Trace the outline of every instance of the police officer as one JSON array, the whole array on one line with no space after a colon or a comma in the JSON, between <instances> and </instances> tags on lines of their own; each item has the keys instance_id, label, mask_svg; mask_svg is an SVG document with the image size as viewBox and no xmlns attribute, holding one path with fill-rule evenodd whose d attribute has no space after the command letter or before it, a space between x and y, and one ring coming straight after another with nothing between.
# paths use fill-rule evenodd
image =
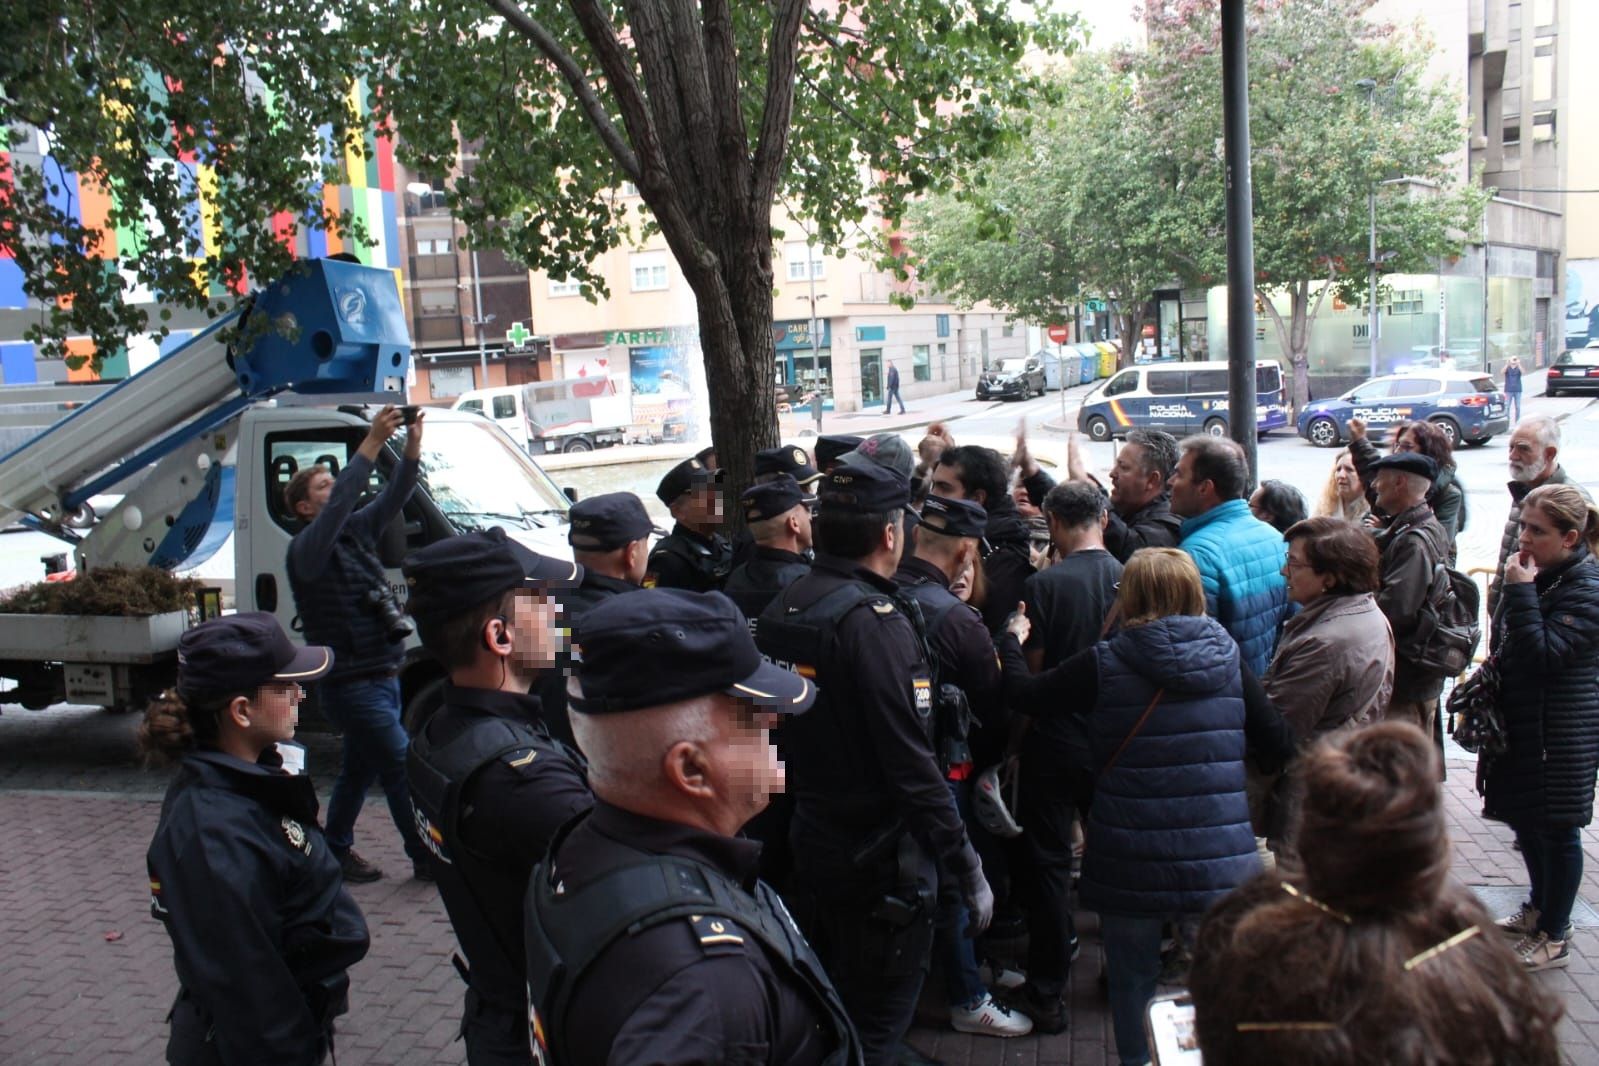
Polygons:
<instances>
[{"instance_id":1,"label":"police officer","mask_svg":"<svg viewBox=\"0 0 1599 1066\"><path fill-rule=\"evenodd\" d=\"M538 1033L559 1066L601 1066L608 1063L858 1065L859 1051L841 1002L775 893L755 877L758 847L736 834L784 783L768 734L781 718L807 710L815 692L804 679L761 660L742 616L723 595L649 590L600 605L576 623L581 660L571 693L574 728L588 759L597 802L591 813L563 831L529 885L527 904L528 974Z\"/></svg>"},{"instance_id":2,"label":"police officer","mask_svg":"<svg viewBox=\"0 0 1599 1066\"><path fill-rule=\"evenodd\" d=\"M910 602L899 600L892 578L900 559L908 513L909 481L897 471L870 462L858 467L840 467L822 479L816 529L817 557L810 573L781 591L758 620L757 640L764 654L816 679L820 694L814 711L784 727L784 745L796 808L791 837L795 858L795 894L805 926L850 1011L871 1064L895 1062L915 1008L931 950L937 861L945 863L970 908L975 932L991 918L993 898L935 756L932 681Z\"/></svg>"},{"instance_id":3,"label":"police officer","mask_svg":"<svg viewBox=\"0 0 1599 1066\"><path fill-rule=\"evenodd\" d=\"M286 771L277 745L293 738L303 684L324 676L334 664L331 650L322 646L295 647L270 613L248 612L210 621L185 632L180 639L178 684L149 705L138 739L146 755L178 763L147 856L153 915L168 928L180 988L171 1013L167 1061L175 1066L255 1065L308 1066L322 1062L332 1045L332 1019L347 1011L348 969L366 955L370 944L365 918L344 886L339 864L317 822L318 802L310 777Z\"/></svg>"},{"instance_id":4,"label":"police officer","mask_svg":"<svg viewBox=\"0 0 1599 1066\"><path fill-rule=\"evenodd\" d=\"M821 475L811 463L805 449L792 445L784 445L759 451L755 455L754 472L754 484L758 485L776 481L786 477L793 478L807 497L814 493L814 485ZM732 565L734 570L753 559L757 539L747 526L734 534ZM752 619L757 612L752 613L745 610Z\"/></svg>"},{"instance_id":5,"label":"police officer","mask_svg":"<svg viewBox=\"0 0 1599 1066\"><path fill-rule=\"evenodd\" d=\"M785 474L771 481L756 484L742 494L740 500L747 528L753 536L755 545L750 560L734 568L723 590L750 619L757 618L777 592L808 572L810 565L805 553L812 547L811 508L816 499L806 495L793 477Z\"/></svg>"},{"instance_id":6,"label":"police officer","mask_svg":"<svg viewBox=\"0 0 1599 1066\"><path fill-rule=\"evenodd\" d=\"M986 509L971 501L929 496L924 500L912 552L904 558L894 578L904 595L918 602L934 667L934 707L940 763L960 811L968 820L975 765L966 739L974 718L998 733L1005 731L1002 671L995 646L979 612L952 593L950 584L979 561L979 547L987 521ZM958 1030L997 1036L1021 1036L1033 1031L1031 1020L996 1002L982 983L972 942L963 935L969 920L952 877L940 878L940 908L936 944L946 983L952 1022Z\"/></svg>"},{"instance_id":7,"label":"police officer","mask_svg":"<svg viewBox=\"0 0 1599 1066\"><path fill-rule=\"evenodd\" d=\"M532 1063L528 1032L522 903L530 873L561 825L593 802L576 755L549 737L540 721L539 700L527 692L538 674L554 664L562 641L550 592L576 583L582 574L575 564L543 557L510 540L498 528L444 539L407 556L402 567L410 591L409 604L425 648L449 671L443 705L415 737L406 763L417 827L432 856L438 889L466 959L455 963L468 982L461 1030L471 1065Z\"/></svg>"},{"instance_id":8,"label":"police officer","mask_svg":"<svg viewBox=\"0 0 1599 1066\"><path fill-rule=\"evenodd\" d=\"M720 589L731 568L731 546L717 531L724 521L720 471L706 467L697 457L683 461L666 473L657 487L657 496L668 508L676 522L672 532L656 544L648 559L644 586L707 591Z\"/></svg>"},{"instance_id":9,"label":"police officer","mask_svg":"<svg viewBox=\"0 0 1599 1066\"><path fill-rule=\"evenodd\" d=\"M614 596L642 589L652 535L665 536L664 532L655 527L641 500L630 491L595 495L573 504L569 511L568 542L583 573L579 585L559 591L562 613L569 624L590 608ZM564 656L558 667L544 672L535 687L542 706L543 720L553 738L569 745L573 742L567 713L566 682L571 666Z\"/></svg>"}]
</instances>

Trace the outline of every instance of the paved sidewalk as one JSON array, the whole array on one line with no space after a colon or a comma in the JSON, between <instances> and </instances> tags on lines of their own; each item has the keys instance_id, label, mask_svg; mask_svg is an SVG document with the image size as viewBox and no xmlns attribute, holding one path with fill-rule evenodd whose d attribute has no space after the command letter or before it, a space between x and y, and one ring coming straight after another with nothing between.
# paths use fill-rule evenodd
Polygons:
<instances>
[{"instance_id":1,"label":"paved sidewalk","mask_svg":"<svg viewBox=\"0 0 1599 1066\"><path fill-rule=\"evenodd\" d=\"M165 1036L164 1017L175 989L167 937L149 914L143 855L158 815L163 776L123 765L74 775L70 782L51 772L11 767L0 795L0 1024L0 1062L17 1066L94 1063L100 1066L161 1062ZM448 959L455 944L433 887L412 881L387 879L352 889L367 913L374 940L373 951L352 973L352 1011L340 1028L340 1066L406 1066L463 1062L463 1049L454 1040L461 988ZM1068 991L1073 1021L1067 1034L1006 1040L955 1034L942 1025L942 999L935 976L912 1043L953 1066L1058 1066L1112 1062L1108 1012L1096 989L1102 962L1093 916L1083 916L1084 949ZM1525 877L1507 829L1481 821L1468 758L1451 758L1446 802L1457 876L1470 885L1524 886ZM1562 1041L1572 1062L1599 1064L1599 938L1582 912L1571 969L1539 975L1538 980L1567 1005ZM357 831L366 856L391 871L408 868L380 798L372 796ZM1599 833L1584 832L1588 864L1581 897L1599 902ZM103 744L127 733L124 719L108 729L99 718ZM1500 891L1504 910L1514 909L1516 891ZM85 720L63 717L64 728L82 729ZM0 719L0 746L14 719Z\"/></svg>"}]
</instances>

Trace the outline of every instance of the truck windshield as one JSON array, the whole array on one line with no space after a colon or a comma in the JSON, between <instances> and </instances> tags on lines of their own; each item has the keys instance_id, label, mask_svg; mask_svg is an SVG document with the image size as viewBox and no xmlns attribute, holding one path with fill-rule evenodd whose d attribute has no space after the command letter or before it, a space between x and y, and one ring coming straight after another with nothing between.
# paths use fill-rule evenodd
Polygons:
<instances>
[{"instance_id":1,"label":"truck windshield","mask_svg":"<svg viewBox=\"0 0 1599 1066\"><path fill-rule=\"evenodd\" d=\"M460 531L472 531L510 523L527 528L549 527L564 521L570 503L554 482L492 424L441 420L427 424L421 461L421 479L441 512Z\"/></svg>"}]
</instances>

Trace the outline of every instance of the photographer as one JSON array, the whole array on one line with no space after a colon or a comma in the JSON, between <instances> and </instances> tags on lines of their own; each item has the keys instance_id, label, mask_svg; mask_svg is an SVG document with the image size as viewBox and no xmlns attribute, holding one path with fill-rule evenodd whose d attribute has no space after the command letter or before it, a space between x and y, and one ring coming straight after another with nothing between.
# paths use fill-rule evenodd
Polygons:
<instances>
[{"instance_id":1,"label":"photographer","mask_svg":"<svg viewBox=\"0 0 1599 1066\"><path fill-rule=\"evenodd\" d=\"M335 649L335 667L317 688L321 711L343 734L341 769L329 802L326 835L349 883L375 882L383 873L353 851L353 830L365 796L374 781L380 779L415 875L430 880L425 853L416 834L405 774L408 737L402 723L398 673L410 627L397 606L376 547L383 529L398 515L417 484L423 416L417 411L407 429L402 461L395 465L384 492L365 506L356 507L383 447L405 420L406 412L389 404L374 415L369 432L336 478L322 465L297 472L285 489L285 506L304 524L290 544L286 566L306 641Z\"/></svg>"}]
</instances>

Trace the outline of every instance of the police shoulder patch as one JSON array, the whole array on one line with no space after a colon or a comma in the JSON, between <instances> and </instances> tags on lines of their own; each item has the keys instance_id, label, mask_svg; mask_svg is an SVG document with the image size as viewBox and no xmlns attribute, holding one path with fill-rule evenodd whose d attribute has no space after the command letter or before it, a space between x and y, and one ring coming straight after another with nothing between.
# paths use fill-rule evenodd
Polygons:
<instances>
[{"instance_id":1,"label":"police shoulder patch","mask_svg":"<svg viewBox=\"0 0 1599 1066\"><path fill-rule=\"evenodd\" d=\"M740 928L725 917L714 915L690 915L689 920L694 935L707 954L736 954L742 951L745 942Z\"/></svg>"},{"instance_id":2,"label":"police shoulder patch","mask_svg":"<svg viewBox=\"0 0 1599 1066\"><path fill-rule=\"evenodd\" d=\"M505 757L506 764L513 768L522 768L531 765L535 760L538 753L536 749L529 749L524 752L513 752Z\"/></svg>"},{"instance_id":3,"label":"police shoulder patch","mask_svg":"<svg viewBox=\"0 0 1599 1066\"><path fill-rule=\"evenodd\" d=\"M886 616L895 613L895 606L890 602L885 601L883 602L876 602L872 603L872 608L875 613Z\"/></svg>"}]
</instances>

